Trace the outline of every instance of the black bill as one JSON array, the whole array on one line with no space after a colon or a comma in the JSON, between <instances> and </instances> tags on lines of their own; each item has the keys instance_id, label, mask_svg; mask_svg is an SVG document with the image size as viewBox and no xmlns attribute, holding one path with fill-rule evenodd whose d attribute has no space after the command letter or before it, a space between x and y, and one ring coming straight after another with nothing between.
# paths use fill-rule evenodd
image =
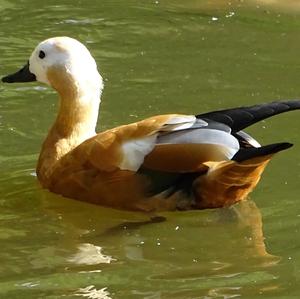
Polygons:
<instances>
[{"instance_id":1,"label":"black bill","mask_svg":"<svg viewBox=\"0 0 300 299\"><path fill-rule=\"evenodd\" d=\"M36 81L36 76L30 72L29 67L29 62L27 62L27 64L21 69L15 73L9 75L2 78L2 82L8 83L23 82L29 82Z\"/></svg>"}]
</instances>

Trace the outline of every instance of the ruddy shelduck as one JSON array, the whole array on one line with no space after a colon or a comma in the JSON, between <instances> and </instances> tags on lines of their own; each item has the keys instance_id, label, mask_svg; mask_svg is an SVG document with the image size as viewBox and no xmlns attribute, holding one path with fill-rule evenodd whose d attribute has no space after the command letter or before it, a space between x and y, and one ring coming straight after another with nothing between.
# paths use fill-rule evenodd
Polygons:
<instances>
[{"instance_id":1,"label":"ruddy shelduck","mask_svg":"<svg viewBox=\"0 0 300 299\"><path fill-rule=\"evenodd\" d=\"M20 71L2 78L6 83L38 81L52 86L60 95L60 103L58 115L43 144L37 166L37 176L42 186L53 192L64 196L96 204L123 209L148 211L163 210L176 210L215 208L231 205L246 198L257 184L263 171L273 154L293 146L289 143L279 143L262 146L252 137L242 130L259 121L280 113L300 108L300 100L275 102L247 107L222 110L196 115L171 114L154 116L137 122L121 126L96 134L95 131L103 83L95 61L86 47L77 40L67 37L54 37L41 42L32 53L28 62Z\"/></svg>"}]
</instances>

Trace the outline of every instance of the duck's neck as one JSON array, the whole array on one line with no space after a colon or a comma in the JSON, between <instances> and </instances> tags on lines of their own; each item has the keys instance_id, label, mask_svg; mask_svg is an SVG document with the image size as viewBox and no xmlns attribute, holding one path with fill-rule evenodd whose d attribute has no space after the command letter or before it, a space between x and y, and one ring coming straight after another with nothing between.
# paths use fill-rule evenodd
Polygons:
<instances>
[{"instance_id":1,"label":"duck's neck","mask_svg":"<svg viewBox=\"0 0 300 299\"><path fill-rule=\"evenodd\" d=\"M70 100L63 98L60 101L60 105L58 114L56 120L49 133L46 140L50 140L52 141L56 138L56 142L61 139L64 139L69 141L71 147L74 147L95 134L95 130L98 116L100 100L100 93L96 94L92 94L81 96L75 99Z\"/></svg>"},{"instance_id":2,"label":"duck's neck","mask_svg":"<svg viewBox=\"0 0 300 299\"><path fill-rule=\"evenodd\" d=\"M89 138L95 135L95 130L98 116L101 92L101 87L91 88L93 87L86 88L86 92L78 90L78 86L74 86L73 88L61 89L56 88L60 95L60 103L58 115L54 124L50 130L46 139L43 144L38 163L37 170L37 174L43 185L46 185L58 162L61 158L80 144Z\"/></svg>"}]
</instances>

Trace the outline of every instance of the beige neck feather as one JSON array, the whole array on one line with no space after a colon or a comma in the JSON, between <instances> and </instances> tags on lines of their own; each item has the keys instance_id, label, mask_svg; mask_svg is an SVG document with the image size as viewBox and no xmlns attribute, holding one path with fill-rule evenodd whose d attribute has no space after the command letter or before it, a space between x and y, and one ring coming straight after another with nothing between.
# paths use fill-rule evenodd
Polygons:
<instances>
[{"instance_id":1,"label":"beige neck feather","mask_svg":"<svg viewBox=\"0 0 300 299\"><path fill-rule=\"evenodd\" d=\"M97 121L100 101L101 89L98 85L89 85L80 86L66 71L63 79L61 73L56 73L60 70L53 69L48 72L48 77L52 87L57 90L60 96L60 105L58 115L54 124L50 130L42 146L37 167L37 174L43 185L47 185L52 173L56 166L58 161L66 154L83 142L89 138L95 135L95 129Z\"/></svg>"}]
</instances>

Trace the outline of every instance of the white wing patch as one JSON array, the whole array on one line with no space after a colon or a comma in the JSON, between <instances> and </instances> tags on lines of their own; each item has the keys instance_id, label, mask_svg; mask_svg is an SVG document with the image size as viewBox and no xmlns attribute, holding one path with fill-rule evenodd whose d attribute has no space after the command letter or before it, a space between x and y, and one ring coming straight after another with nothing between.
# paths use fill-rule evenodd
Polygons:
<instances>
[{"instance_id":1,"label":"white wing patch","mask_svg":"<svg viewBox=\"0 0 300 299\"><path fill-rule=\"evenodd\" d=\"M126 142L122 144L123 159L119 166L121 168L120 169L124 170L137 171L140 167L144 160L145 156L149 154L153 149L155 147L156 143L157 134L152 135L137 139L133 139Z\"/></svg>"},{"instance_id":2,"label":"white wing patch","mask_svg":"<svg viewBox=\"0 0 300 299\"><path fill-rule=\"evenodd\" d=\"M165 124L160 130L162 132L178 131L190 128L197 122L198 125L201 126L206 126L209 124L203 120L200 120L195 117L196 116L190 115L177 115L179 116L175 116L168 120Z\"/></svg>"}]
</instances>

